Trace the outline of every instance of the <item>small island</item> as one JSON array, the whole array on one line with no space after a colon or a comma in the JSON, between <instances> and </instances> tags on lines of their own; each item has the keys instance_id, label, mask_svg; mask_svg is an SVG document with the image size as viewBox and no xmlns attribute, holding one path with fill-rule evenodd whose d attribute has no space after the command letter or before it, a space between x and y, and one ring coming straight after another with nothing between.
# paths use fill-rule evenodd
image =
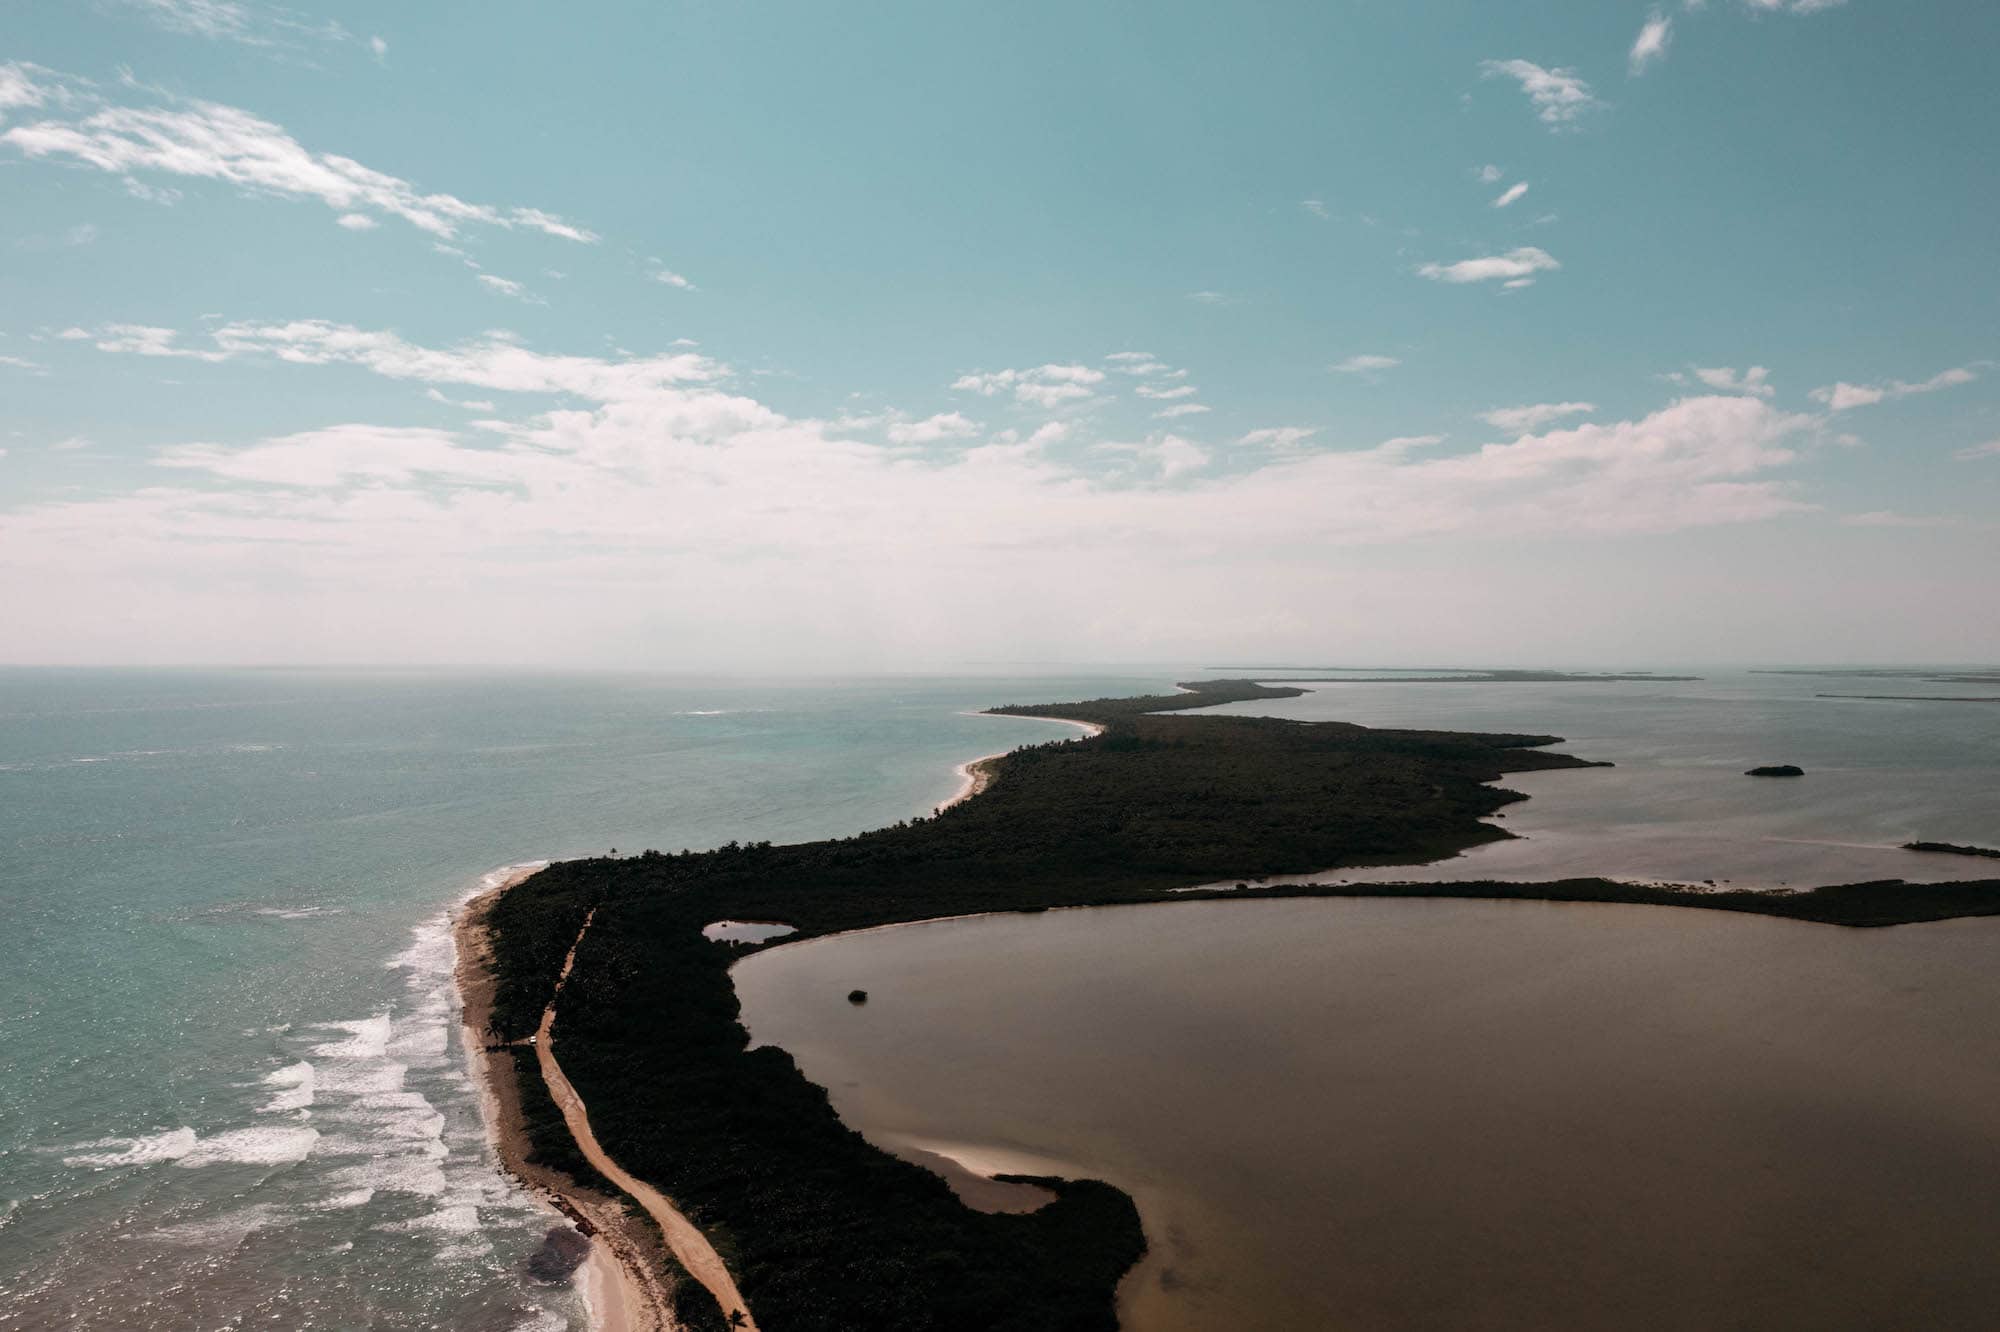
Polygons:
<instances>
[{"instance_id":1,"label":"small island","mask_svg":"<svg viewBox=\"0 0 2000 1332\"><path fill-rule=\"evenodd\" d=\"M1745 775L1754 777L1777 778L1803 777L1805 773L1802 767L1791 764L1757 766L1746 771Z\"/></svg>"},{"instance_id":2,"label":"small island","mask_svg":"<svg viewBox=\"0 0 2000 1332\"><path fill-rule=\"evenodd\" d=\"M1097 734L1021 748L988 762L985 789L932 815L841 838L785 846L733 842L713 850L558 862L473 905L461 921L462 988L502 1119L503 1159L574 1213L627 1218L618 1256L682 1325L704 1332L761 1324L780 1332L848 1332L859 1327L947 1332L1115 1332L1117 1285L1148 1247L1133 1200L1102 1181L1031 1178L1052 1200L1027 1214L973 1211L937 1173L879 1150L847 1126L782 1048L751 1048L728 968L747 952L838 932L960 914L1212 899L1378 896L1612 902L1746 912L1862 928L2000 912L2000 880L1927 884L1892 881L1774 893L1577 879L1544 883L1316 883L1188 889L1354 866L1429 862L1510 835L1489 820L1521 796L1493 785L1511 772L1600 766L1550 749L1558 736L1398 730L1261 717L1164 715L1225 703L1296 696L1304 690L1237 679L1184 683L1179 694L994 708L995 713L1088 722ZM787 921L784 942L703 937L716 922ZM636 1189L650 1196L642 1217L623 1206Z\"/></svg>"}]
</instances>

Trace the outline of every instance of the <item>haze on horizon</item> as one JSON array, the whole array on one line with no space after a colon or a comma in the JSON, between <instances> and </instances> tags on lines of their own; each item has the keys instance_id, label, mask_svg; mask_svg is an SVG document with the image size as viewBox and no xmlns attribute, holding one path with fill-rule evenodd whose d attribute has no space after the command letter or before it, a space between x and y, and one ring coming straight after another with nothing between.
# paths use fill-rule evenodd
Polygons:
<instances>
[{"instance_id":1,"label":"haze on horizon","mask_svg":"<svg viewBox=\"0 0 2000 1332\"><path fill-rule=\"evenodd\" d=\"M0 664L452 663L688 669L1183 661L1667 667L1698 662L1964 662L2000 660L2000 350L1996 350L2000 7L1831 0L1561 1L1527 10L1473 0L1161 6L692 4L279 6L251 0L20 0L0 44L0 597Z\"/></svg>"}]
</instances>

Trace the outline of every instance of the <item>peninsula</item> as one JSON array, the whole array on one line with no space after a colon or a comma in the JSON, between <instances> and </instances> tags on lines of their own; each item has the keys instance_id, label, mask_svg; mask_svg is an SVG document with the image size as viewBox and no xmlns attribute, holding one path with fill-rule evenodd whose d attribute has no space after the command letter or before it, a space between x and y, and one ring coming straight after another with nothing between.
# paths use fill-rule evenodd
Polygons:
<instances>
[{"instance_id":1,"label":"peninsula","mask_svg":"<svg viewBox=\"0 0 2000 1332\"><path fill-rule=\"evenodd\" d=\"M759 944L711 941L702 928L718 920L784 922L790 939L951 915L1216 897L1421 896L1627 902L1744 911L1862 927L2000 913L2000 881L1915 885L1895 881L1783 893L1676 888L1587 879L1555 883L1303 884L1189 894L1189 884L1436 859L1509 834L1482 819L1521 797L1491 784L1510 772L1597 765L1546 749L1558 736L1387 730L1252 717L1171 715L1227 702L1297 696L1298 689L1224 679L1182 685L1179 694L993 709L1091 724L1101 733L1019 749L986 763L984 792L926 817L845 838L785 846L731 843L712 851L559 862L474 905L462 923L469 1022L486 1051L510 1166L587 1215L610 1216L619 1257L680 1325L705 1331L750 1323L775 1331L1115 1329L1117 1284L1147 1246L1132 1200L1101 1181L1033 1178L1054 1200L1025 1215L972 1211L937 1174L881 1152L845 1125L783 1049L750 1048L728 970ZM698 1232L693 1252L659 1231L676 1217Z\"/></svg>"}]
</instances>

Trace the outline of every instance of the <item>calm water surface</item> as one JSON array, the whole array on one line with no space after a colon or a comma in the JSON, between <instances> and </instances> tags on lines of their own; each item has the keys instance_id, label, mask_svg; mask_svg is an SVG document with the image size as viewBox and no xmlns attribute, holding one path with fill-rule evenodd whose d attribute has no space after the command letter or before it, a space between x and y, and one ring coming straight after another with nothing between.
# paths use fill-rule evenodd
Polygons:
<instances>
[{"instance_id":1,"label":"calm water surface","mask_svg":"<svg viewBox=\"0 0 2000 1332\"><path fill-rule=\"evenodd\" d=\"M1125 1325L1140 1332L1234 1329L1819 1329L1992 1327L2000 1305L2000 1023L2000 919L1859 931L1719 913L1598 905L1362 900L1195 903L935 922L773 948L737 966L737 987L754 1036L792 1051L849 1122L892 1150L941 1153L983 1168L1098 1175L1136 1196L1154 1249L1123 1290ZM851 987L870 991L864 1008L844 1002Z\"/></svg>"},{"instance_id":2,"label":"calm water surface","mask_svg":"<svg viewBox=\"0 0 2000 1332\"><path fill-rule=\"evenodd\" d=\"M1980 695L1992 688L1709 671L1700 681L1604 684L1311 683L1305 696L1209 710L1378 726L1555 734L1566 738L1557 749L1617 767L1515 774L1500 783L1533 798L1507 808L1497 824L1525 840L1489 844L1433 866L1299 876L1358 880L1486 878L1520 880L1599 876L1695 883L1710 879L1748 887L1799 887L1903 877L1914 881L1994 877L1996 862L1902 851L1903 841L1928 840L2000 847L2000 705L1818 699L1821 691ZM1790 762L1808 770L1801 779L1754 779L1742 775L1751 766Z\"/></svg>"}]
</instances>

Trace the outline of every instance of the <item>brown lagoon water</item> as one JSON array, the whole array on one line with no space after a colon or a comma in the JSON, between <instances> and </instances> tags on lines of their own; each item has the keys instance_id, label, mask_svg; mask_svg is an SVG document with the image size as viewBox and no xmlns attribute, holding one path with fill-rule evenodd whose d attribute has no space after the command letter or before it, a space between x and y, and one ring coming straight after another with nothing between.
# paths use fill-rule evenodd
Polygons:
<instances>
[{"instance_id":1,"label":"brown lagoon water","mask_svg":"<svg viewBox=\"0 0 2000 1332\"><path fill-rule=\"evenodd\" d=\"M1143 1332L1231 1329L1972 1328L2000 1323L2000 919L1860 931L1718 913L1604 905L1360 900L1194 903L941 921L785 946L748 958L735 971L746 1023L758 1040L788 1048L853 1126L903 1154L944 1153L979 1167L1098 1175L1136 1196L1154 1250L1123 1288L1125 1326Z\"/></svg>"}]
</instances>

